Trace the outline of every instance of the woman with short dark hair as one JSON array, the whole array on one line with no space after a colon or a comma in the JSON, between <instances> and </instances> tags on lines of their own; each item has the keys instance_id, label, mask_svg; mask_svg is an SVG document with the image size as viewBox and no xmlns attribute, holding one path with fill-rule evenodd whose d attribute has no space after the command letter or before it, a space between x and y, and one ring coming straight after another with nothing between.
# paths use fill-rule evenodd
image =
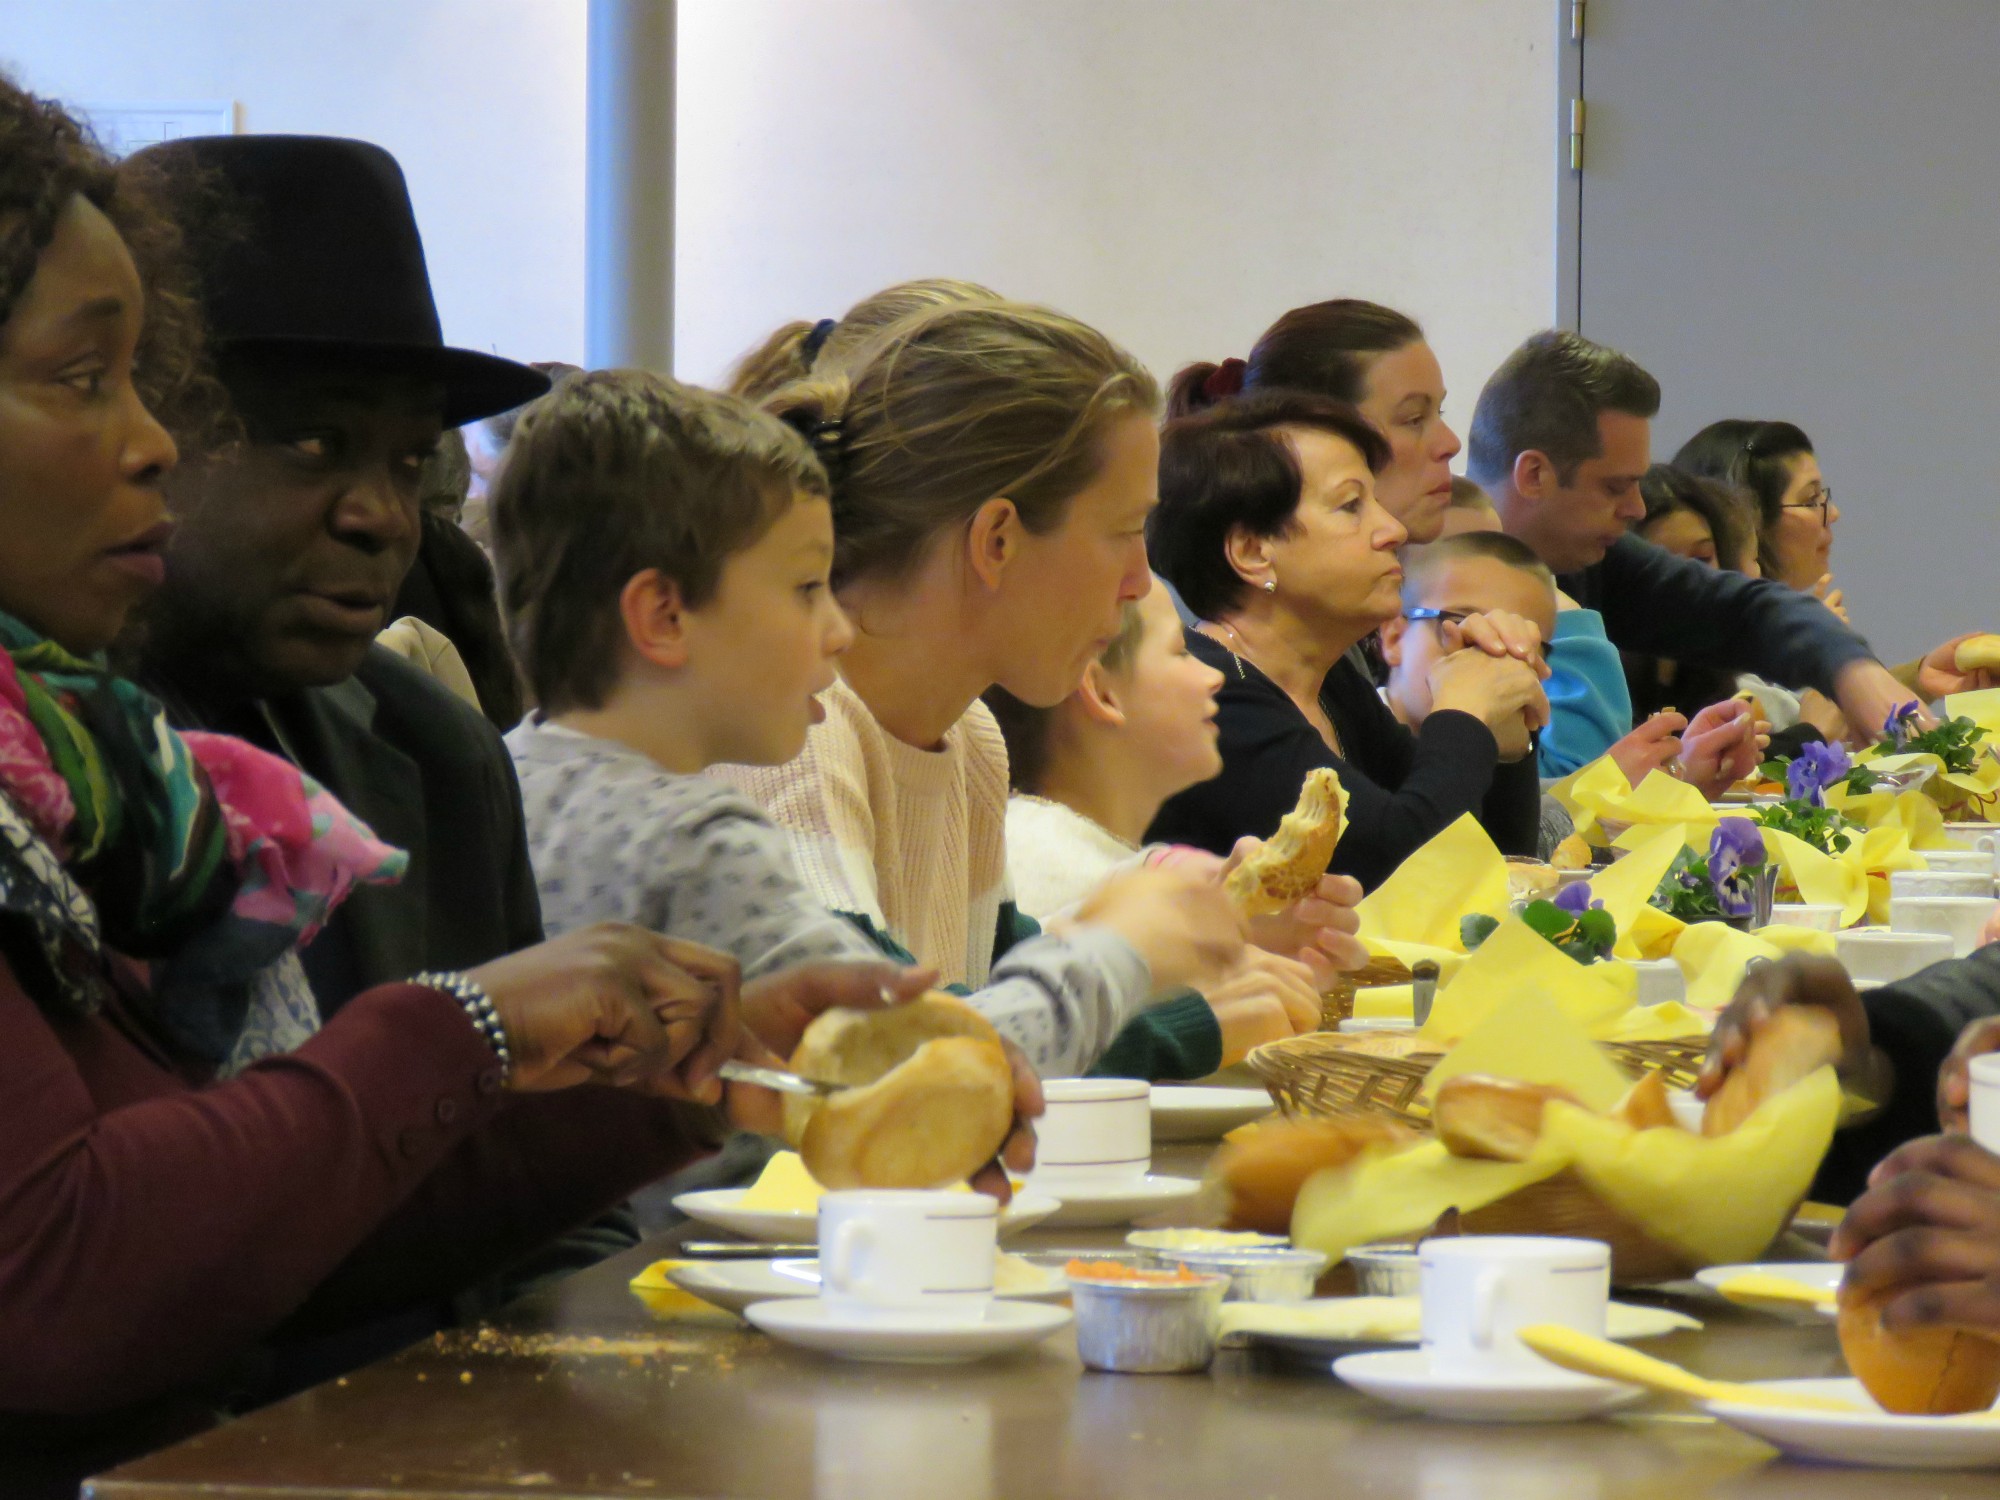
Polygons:
<instances>
[{"instance_id":1,"label":"woman with short dark hair","mask_svg":"<svg viewBox=\"0 0 2000 1500\"><path fill-rule=\"evenodd\" d=\"M1331 867L1373 888L1419 847L1466 812L1478 814L1504 852L1533 855L1537 848L1539 788L1530 740L1548 713L1539 680L1538 634L1528 622L1502 615L1422 620L1452 645L1431 676L1436 709L1416 736L1397 723L1363 672L1344 658L1352 646L1400 612L1402 524L1376 498L1375 479L1389 461L1388 445L1374 426L1347 404L1289 390L1243 396L1169 423L1163 433L1158 506L1147 526L1150 559L1204 623L1188 634L1189 650L1224 673L1218 717L1224 769L1218 778L1171 797L1147 833L1150 840L1192 844L1226 854L1241 835L1268 836L1295 803L1307 774L1318 766L1336 769L1347 791L1349 823Z\"/></svg>"}]
</instances>

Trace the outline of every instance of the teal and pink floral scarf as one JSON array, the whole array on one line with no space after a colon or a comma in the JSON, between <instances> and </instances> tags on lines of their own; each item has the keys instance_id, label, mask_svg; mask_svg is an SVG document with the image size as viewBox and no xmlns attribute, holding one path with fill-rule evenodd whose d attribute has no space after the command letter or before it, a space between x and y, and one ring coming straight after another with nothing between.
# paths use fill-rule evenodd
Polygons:
<instances>
[{"instance_id":1,"label":"teal and pink floral scarf","mask_svg":"<svg viewBox=\"0 0 2000 1500\"><path fill-rule=\"evenodd\" d=\"M108 997L106 950L146 965L156 1020L178 1043L220 1067L239 1057L246 1030L262 1035L261 1052L294 1046L317 1025L295 958L356 884L392 884L408 863L298 768L239 739L172 729L156 699L0 613L0 913L0 945L37 998L54 1009L92 1014Z\"/></svg>"}]
</instances>

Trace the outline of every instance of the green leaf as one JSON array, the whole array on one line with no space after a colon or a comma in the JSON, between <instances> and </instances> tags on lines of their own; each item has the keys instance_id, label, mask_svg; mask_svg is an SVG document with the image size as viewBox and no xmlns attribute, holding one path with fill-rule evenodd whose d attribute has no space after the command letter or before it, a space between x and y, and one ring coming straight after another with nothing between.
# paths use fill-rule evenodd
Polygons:
<instances>
[{"instance_id":1,"label":"green leaf","mask_svg":"<svg viewBox=\"0 0 2000 1500\"><path fill-rule=\"evenodd\" d=\"M1547 900L1538 900L1528 904L1521 914L1523 920L1533 931L1552 942L1556 942L1567 935L1576 925L1575 919L1567 912Z\"/></svg>"},{"instance_id":2,"label":"green leaf","mask_svg":"<svg viewBox=\"0 0 2000 1500\"><path fill-rule=\"evenodd\" d=\"M1475 950L1501 925L1498 920L1487 914L1471 914L1461 918L1460 927L1461 942L1468 952Z\"/></svg>"},{"instance_id":3,"label":"green leaf","mask_svg":"<svg viewBox=\"0 0 2000 1500\"><path fill-rule=\"evenodd\" d=\"M1608 953L1615 945L1618 937L1615 920L1607 910L1593 909L1580 914L1577 923L1578 935L1601 952Z\"/></svg>"}]
</instances>

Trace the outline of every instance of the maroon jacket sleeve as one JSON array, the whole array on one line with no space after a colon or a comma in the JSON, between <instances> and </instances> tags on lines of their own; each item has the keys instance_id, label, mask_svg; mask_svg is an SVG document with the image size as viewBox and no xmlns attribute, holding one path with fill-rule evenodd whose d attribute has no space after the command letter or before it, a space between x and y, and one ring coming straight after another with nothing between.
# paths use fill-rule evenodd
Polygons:
<instances>
[{"instance_id":1,"label":"maroon jacket sleeve","mask_svg":"<svg viewBox=\"0 0 2000 1500\"><path fill-rule=\"evenodd\" d=\"M373 1235L408 1255L497 1226L509 1242L556 1232L695 1148L658 1120L669 1108L621 1098L609 1112L652 1116L615 1188L590 1203L602 1173L565 1182L564 1171L589 1149L617 1159L624 1144L598 1090L583 1090L574 1116L552 1100L504 1110L494 1056L454 1000L433 990L397 984L364 992L298 1051L262 1061L229 1081L191 1090L146 1060L104 1021L51 1020L0 965L0 1406L0 1410L89 1413L167 1393L212 1376L292 1313ZM506 1139L471 1152L465 1146L504 1112Z\"/></svg>"}]
</instances>

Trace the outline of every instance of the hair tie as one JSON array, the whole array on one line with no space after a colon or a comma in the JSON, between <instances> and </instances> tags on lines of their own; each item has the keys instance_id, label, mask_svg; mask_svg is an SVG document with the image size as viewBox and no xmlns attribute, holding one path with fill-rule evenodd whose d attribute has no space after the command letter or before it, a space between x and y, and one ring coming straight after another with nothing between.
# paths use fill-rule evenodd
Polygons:
<instances>
[{"instance_id":1,"label":"hair tie","mask_svg":"<svg viewBox=\"0 0 2000 1500\"><path fill-rule=\"evenodd\" d=\"M1212 401L1217 401L1238 395L1243 390L1247 368L1246 362L1239 358L1231 357L1220 362L1203 381L1201 388L1203 396Z\"/></svg>"},{"instance_id":2,"label":"hair tie","mask_svg":"<svg viewBox=\"0 0 2000 1500\"><path fill-rule=\"evenodd\" d=\"M837 319L824 318L817 321L800 342L800 354L803 362L808 369L815 363L828 338L837 326Z\"/></svg>"}]
</instances>

